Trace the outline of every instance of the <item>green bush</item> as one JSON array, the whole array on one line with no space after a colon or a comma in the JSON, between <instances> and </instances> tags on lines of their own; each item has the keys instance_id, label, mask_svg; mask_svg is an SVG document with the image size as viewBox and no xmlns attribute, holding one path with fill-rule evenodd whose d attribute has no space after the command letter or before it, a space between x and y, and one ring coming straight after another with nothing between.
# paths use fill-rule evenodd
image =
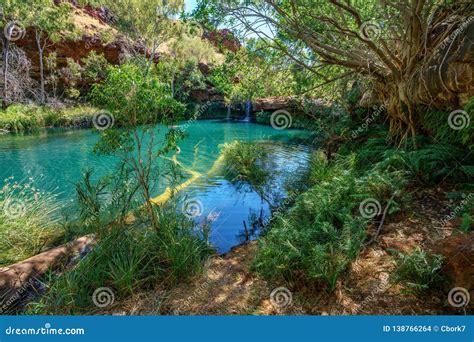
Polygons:
<instances>
[{"instance_id":1,"label":"green bush","mask_svg":"<svg viewBox=\"0 0 474 342\"><path fill-rule=\"evenodd\" d=\"M26 105L20 104L14 104L4 110L0 110L0 129L6 130L14 133L35 131L47 127L92 127L92 119L94 115L98 110L88 106L83 106L69 107L57 110L47 106Z\"/></svg>"},{"instance_id":2,"label":"green bush","mask_svg":"<svg viewBox=\"0 0 474 342\"><path fill-rule=\"evenodd\" d=\"M264 148L256 143L235 141L234 142L221 145L222 152L224 157L225 169L226 174L230 181L235 182L240 182L245 181L257 187L265 183L269 176L269 172L264 167L267 161L268 154Z\"/></svg>"},{"instance_id":3,"label":"green bush","mask_svg":"<svg viewBox=\"0 0 474 342\"><path fill-rule=\"evenodd\" d=\"M12 177L5 181L0 189L0 266L6 266L24 260L37 254L54 245L57 240L61 238L63 232L59 224L59 220L62 207L55 195L38 189L37 184L32 178L25 182L13 182Z\"/></svg>"},{"instance_id":4,"label":"green bush","mask_svg":"<svg viewBox=\"0 0 474 342\"><path fill-rule=\"evenodd\" d=\"M212 252L206 241L206 237L196 232L194 222L182 214L168 208L159 212L160 230L155 230L141 224L124 226L120 225L110 225L109 233L101 238L91 252L72 270L64 270L60 276L51 275L49 281L50 287L47 293L37 302L30 304L29 309L29 314L72 314L85 313L94 307L93 294L96 289L106 287L113 291L116 302L132 295L141 289L151 288L159 283L169 287L185 281L201 271L204 261Z\"/></svg>"},{"instance_id":5,"label":"green bush","mask_svg":"<svg viewBox=\"0 0 474 342\"><path fill-rule=\"evenodd\" d=\"M341 273L345 271L350 263L358 254L366 235L366 220L352 213L358 204L353 196L357 188L354 167L354 158L339 160L333 167L323 160L314 163L311 181L315 183L312 188L298 197L294 205L288 212L275 214L269 233L260 240L260 247L253 268L267 278L272 279L284 279L288 281L300 278L304 281L320 281L333 290Z\"/></svg>"},{"instance_id":6,"label":"green bush","mask_svg":"<svg viewBox=\"0 0 474 342\"><path fill-rule=\"evenodd\" d=\"M447 143L437 142L426 136L419 136L408 142L405 146L395 147L387 141L387 130L379 126L366 138L363 142L347 143L341 150L342 154L356 153L358 168L362 170L376 169L381 172L403 172L412 183L430 184L438 183L442 180L448 180L468 183L474 175L474 156L458 145Z\"/></svg>"},{"instance_id":7,"label":"green bush","mask_svg":"<svg viewBox=\"0 0 474 342\"><path fill-rule=\"evenodd\" d=\"M457 115L457 119L463 119L457 122L456 120L456 116L451 117L451 124L461 127L468 122L462 120L467 120L469 116L471 124L461 129L453 129L450 125L450 114L453 112L447 112L436 110L427 110L422 116L422 122L425 129L439 141L443 143L466 145L472 151L474 138L474 126L472 122L474 119L474 97L471 97L470 99L463 109L465 113Z\"/></svg>"},{"instance_id":8,"label":"green bush","mask_svg":"<svg viewBox=\"0 0 474 342\"><path fill-rule=\"evenodd\" d=\"M395 282L404 284L408 289L409 292L418 293L426 289L435 288L442 286L445 280L440 272L443 262L443 257L440 255L433 254L416 247L411 254L398 253L396 264L396 268L392 276Z\"/></svg>"}]
</instances>

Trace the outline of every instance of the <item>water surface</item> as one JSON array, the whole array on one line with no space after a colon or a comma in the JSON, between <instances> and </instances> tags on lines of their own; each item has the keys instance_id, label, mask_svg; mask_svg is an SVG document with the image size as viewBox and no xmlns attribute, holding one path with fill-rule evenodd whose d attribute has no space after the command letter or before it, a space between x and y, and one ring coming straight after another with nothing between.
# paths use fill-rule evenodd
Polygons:
<instances>
[{"instance_id":1,"label":"water surface","mask_svg":"<svg viewBox=\"0 0 474 342\"><path fill-rule=\"evenodd\" d=\"M239 188L227 181L218 168L213 170L220 153L219 145L237 140L265 142L275 163L275 169L280 172L274 187L280 188L284 179L302 170L307 161L308 149L302 142L308 138L307 134L300 130L276 130L269 126L246 123L239 123L214 120L205 120L181 125L189 136L179 144L180 153L175 155L177 160L186 168L202 175L182 192L185 199L196 199L202 207L202 214L195 220L212 219L211 243L222 253L243 242L244 237L243 220L248 221L250 211L268 213L268 207L257 194L249 189ZM75 199L74 184L82 179L81 173L88 168L94 168L96 176L103 176L113 171L118 159L114 157L95 155L92 150L98 139L98 133L92 130L74 130L70 131L50 131L33 135L15 136L11 135L0 137L0 181L11 176L20 181L28 178L41 179L41 188L48 190L53 190L61 201L73 203ZM163 180L155 191L154 196L160 195L165 189L167 185ZM159 134L163 136L167 129L164 126ZM192 176L184 172L185 179Z\"/></svg>"}]
</instances>

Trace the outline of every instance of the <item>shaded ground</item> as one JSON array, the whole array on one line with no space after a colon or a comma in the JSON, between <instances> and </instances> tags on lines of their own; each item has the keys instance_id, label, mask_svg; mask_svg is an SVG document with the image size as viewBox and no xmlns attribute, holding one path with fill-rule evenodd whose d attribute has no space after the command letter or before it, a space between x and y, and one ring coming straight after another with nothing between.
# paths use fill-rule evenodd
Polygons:
<instances>
[{"instance_id":1,"label":"shaded ground","mask_svg":"<svg viewBox=\"0 0 474 342\"><path fill-rule=\"evenodd\" d=\"M353 314L404 315L463 314L463 310L450 307L447 302L447 292L427 292L418 297L413 295L406 294L401 286L390 282L390 273L394 267L394 258L393 251L409 251L417 245L429 250L439 239L452 234L453 225L442 228L441 219L449 210L451 204L440 191L423 191L412 200L413 206L403 214L396 215L386 222L376 242L366 247L343 278L339 280L336 290L330 295L325 290L314 288L297 288L289 284L269 284L249 269L258 244L254 242L236 248L224 256L211 259L207 265L205 273L187 284L180 285L170 292L158 290L142 293L124 303L116 303L113 314L126 315L253 315L304 314L321 315L348 315ZM270 300L270 295L274 289L281 286L287 286L292 292L292 304L282 307L275 307ZM373 230L378 226L375 222Z\"/></svg>"}]
</instances>

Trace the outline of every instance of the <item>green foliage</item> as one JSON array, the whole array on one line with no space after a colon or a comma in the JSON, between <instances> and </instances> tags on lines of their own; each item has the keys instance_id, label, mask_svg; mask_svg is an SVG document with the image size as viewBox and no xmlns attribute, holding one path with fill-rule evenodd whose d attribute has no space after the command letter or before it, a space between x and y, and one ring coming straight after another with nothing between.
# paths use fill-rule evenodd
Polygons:
<instances>
[{"instance_id":1,"label":"green foliage","mask_svg":"<svg viewBox=\"0 0 474 342\"><path fill-rule=\"evenodd\" d=\"M186 281L202 269L203 262L211 252L204 237L196 233L192 220L170 208L159 212L161 227L159 231L141 226L110 226L107 235L103 235L90 254L79 263L74 269L65 270L63 274L51 277L50 282L51 286L49 290L38 302L30 304L28 312L36 314L75 314L89 312L94 306L92 298L95 290L102 287L108 287L113 291L116 301L122 300L142 289L152 287L159 283L170 286Z\"/></svg>"},{"instance_id":2,"label":"green foliage","mask_svg":"<svg viewBox=\"0 0 474 342\"><path fill-rule=\"evenodd\" d=\"M212 69L211 73L208 77L209 81L221 92L225 95L226 101L230 103L234 102L238 102L271 96L292 95L291 87L294 83L286 66L282 66L277 63L268 63L262 58L242 49L236 53L227 53L225 63L219 65Z\"/></svg>"},{"instance_id":3,"label":"green foliage","mask_svg":"<svg viewBox=\"0 0 474 342\"><path fill-rule=\"evenodd\" d=\"M140 40L147 46L154 49L158 47L158 43L165 41L180 31L184 29L180 23L173 20L173 17L181 11L184 5L184 0L87 0L87 3L97 7L103 6L109 9L116 17L116 21L115 25L124 32L132 39L136 41Z\"/></svg>"},{"instance_id":4,"label":"green foliage","mask_svg":"<svg viewBox=\"0 0 474 342\"><path fill-rule=\"evenodd\" d=\"M160 229L156 231L155 235L151 235L151 240L154 245L155 254L162 260L162 266L164 270L162 276L165 283L171 285L176 285L188 279L202 270L203 262L213 251L207 243L209 228L206 222L200 231L196 229L194 221L179 212L174 203L164 208L158 209L158 218L160 225Z\"/></svg>"},{"instance_id":5,"label":"green foliage","mask_svg":"<svg viewBox=\"0 0 474 342\"><path fill-rule=\"evenodd\" d=\"M292 121L291 128L298 129L306 129L311 130L315 129L316 125L316 124L313 118L306 117L302 117L296 116L298 117L294 117ZM269 125L271 121L271 118L272 112L257 112L256 115L256 122L260 124L265 124Z\"/></svg>"},{"instance_id":6,"label":"green foliage","mask_svg":"<svg viewBox=\"0 0 474 342\"><path fill-rule=\"evenodd\" d=\"M474 127L471 122L474 120L474 97L471 97L469 101L464 108L464 113L455 114L450 119L450 113L434 110L430 110L425 112L422 117L422 123L426 130L438 141L442 143L457 144L466 146L471 150L473 149L474 133ZM467 125L467 121L461 121L462 120L469 120L471 124ZM453 129L453 124L456 128L458 125L460 129Z\"/></svg>"},{"instance_id":7,"label":"green foliage","mask_svg":"<svg viewBox=\"0 0 474 342\"><path fill-rule=\"evenodd\" d=\"M407 254L399 253L397 257L396 268L393 274L393 280L398 283L402 283L407 286L409 292L419 293L424 290L438 288L443 285L445 280L440 272L443 262L443 257L423 250L418 247L413 250L411 254Z\"/></svg>"},{"instance_id":8,"label":"green foliage","mask_svg":"<svg viewBox=\"0 0 474 342\"><path fill-rule=\"evenodd\" d=\"M67 58L67 66L60 70L62 77L66 78L67 80L66 94L71 98L78 98L85 90L83 86L79 88L79 85L86 84L92 84L97 83L106 78L107 68L109 64L102 54L98 54L94 51L91 51L86 57L81 59L80 64L71 58Z\"/></svg>"},{"instance_id":9,"label":"green foliage","mask_svg":"<svg viewBox=\"0 0 474 342\"><path fill-rule=\"evenodd\" d=\"M466 154L465 149L456 145L448 143L436 142L430 138L425 136L418 136L411 143L401 147L395 147L387 141L387 130L379 126L375 126L373 130L366 133L368 136L364 142L360 144L351 142L342 147L341 153L351 153L348 151L356 151L358 159L358 164L360 168L366 168L373 167L381 172L403 172L410 181L414 183L428 184L438 183L442 180L448 180L468 183L474 174L474 157L470 154Z\"/></svg>"},{"instance_id":10,"label":"green foliage","mask_svg":"<svg viewBox=\"0 0 474 342\"><path fill-rule=\"evenodd\" d=\"M474 226L474 221L471 215L467 213L464 213L462 216L461 230L463 233L467 233L471 231L472 231L472 227Z\"/></svg>"},{"instance_id":11,"label":"green foliage","mask_svg":"<svg viewBox=\"0 0 474 342\"><path fill-rule=\"evenodd\" d=\"M55 241L61 237L62 231L59 223L59 219L62 207L60 203L52 193L41 191L37 187L38 181L31 178L24 182L14 182L12 177L5 181L0 190L0 266L6 266L26 259L39 253L53 245Z\"/></svg>"},{"instance_id":12,"label":"green foliage","mask_svg":"<svg viewBox=\"0 0 474 342\"><path fill-rule=\"evenodd\" d=\"M267 161L268 154L262 146L251 142L245 142L235 141L233 142L222 145L222 152L224 157L225 171L228 178L233 182L248 182L258 187L263 185L268 179L270 172L263 167Z\"/></svg>"},{"instance_id":13,"label":"green foliage","mask_svg":"<svg viewBox=\"0 0 474 342\"><path fill-rule=\"evenodd\" d=\"M91 94L91 98L94 103L110 111L121 124L125 128L141 124L169 123L182 115L184 110L184 105L172 98L171 90L169 85L162 82L154 67L149 71L138 61L134 61L118 66L109 67L107 78L103 83L94 85Z\"/></svg>"},{"instance_id":14,"label":"green foliage","mask_svg":"<svg viewBox=\"0 0 474 342\"><path fill-rule=\"evenodd\" d=\"M267 202L270 207L276 206L279 199L278 191L275 188L273 182L275 179L276 171L272 161L266 149L265 145L248 142L233 141L235 142L222 145L222 155L224 156L225 176L229 181L233 183L241 190L248 186L260 196L262 200Z\"/></svg>"},{"instance_id":15,"label":"green foliage","mask_svg":"<svg viewBox=\"0 0 474 342\"><path fill-rule=\"evenodd\" d=\"M352 214L357 202L353 196L357 191L353 158L340 161L333 166L328 165L323 159L317 156L312 166L311 180L314 184L309 190L298 197L293 207L286 213L277 213L272 223L271 231L261 240L259 250L253 267L264 276L275 280L281 278L288 280L313 281L320 281L332 291L340 274L346 270L350 262L357 256L365 237L365 220Z\"/></svg>"},{"instance_id":16,"label":"green foliage","mask_svg":"<svg viewBox=\"0 0 474 342\"><path fill-rule=\"evenodd\" d=\"M191 59L187 61L182 61L172 58L162 61L156 65L159 74L163 76L166 83L171 84L171 91L174 98L180 101L190 102L190 95L193 90L204 89L206 88L205 78L198 67L198 63Z\"/></svg>"},{"instance_id":17,"label":"green foliage","mask_svg":"<svg viewBox=\"0 0 474 342\"><path fill-rule=\"evenodd\" d=\"M56 109L46 106L16 104L10 106L4 110L0 110L0 129L6 130L14 133L35 131L41 128L50 127L90 127L92 124L92 119L94 115L99 110L93 107L85 106L68 107L61 109Z\"/></svg>"}]
</instances>

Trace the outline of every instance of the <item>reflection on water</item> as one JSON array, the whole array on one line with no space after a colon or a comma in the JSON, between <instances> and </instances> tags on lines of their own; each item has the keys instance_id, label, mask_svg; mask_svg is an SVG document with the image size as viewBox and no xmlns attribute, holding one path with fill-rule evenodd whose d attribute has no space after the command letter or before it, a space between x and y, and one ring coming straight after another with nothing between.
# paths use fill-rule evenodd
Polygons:
<instances>
[{"instance_id":1,"label":"reflection on water","mask_svg":"<svg viewBox=\"0 0 474 342\"><path fill-rule=\"evenodd\" d=\"M211 170L220 153L219 145L236 140L255 141L264 141L269 148L276 167L275 172L280 175L274 185L280 189L284 179L302 170L306 164L308 151L304 144L297 143L309 137L304 131L290 130L279 131L267 126L245 123L234 123L211 120L205 120L182 126L189 136L179 145L180 153L175 157L185 167L203 175L183 191L184 198L197 198L202 204L202 215L195 219L200 220L209 217L213 219L211 241L221 253L244 241L243 221L248 219L250 211L268 213L268 207L257 194L247 189L238 189L222 177L220 170ZM98 138L97 132L89 130L77 130L73 131L59 131L23 136L0 136L0 181L12 175L17 181L30 177L41 179L41 188L52 189L59 194L59 198L64 201L75 201L74 184L81 179L81 172L87 168L94 168L96 176L103 176L114 170L117 158L108 156L97 156L91 152ZM156 190L156 196L164 191L167 184L163 181ZM161 128L160 135L164 136L166 128Z\"/></svg>"}]
</instances>

